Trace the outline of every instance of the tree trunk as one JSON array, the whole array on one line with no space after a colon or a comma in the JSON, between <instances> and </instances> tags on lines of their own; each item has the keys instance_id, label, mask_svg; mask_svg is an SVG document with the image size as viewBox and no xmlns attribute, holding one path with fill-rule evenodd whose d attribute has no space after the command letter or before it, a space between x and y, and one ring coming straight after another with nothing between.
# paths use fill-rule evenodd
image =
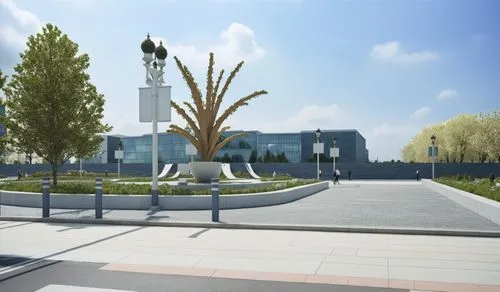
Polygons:
<instances>
[{"instance_id":1,"label":"tree trunk","mask_svg":"<svg viewBox=\"0 0 500 292\"><path fill-rule=\"evenodd\" d=\"M58 167L56 166L52 166L52 174L53 184L56 191L57 191L58 187L57 175Z\"/></svg>"}]
</instances>

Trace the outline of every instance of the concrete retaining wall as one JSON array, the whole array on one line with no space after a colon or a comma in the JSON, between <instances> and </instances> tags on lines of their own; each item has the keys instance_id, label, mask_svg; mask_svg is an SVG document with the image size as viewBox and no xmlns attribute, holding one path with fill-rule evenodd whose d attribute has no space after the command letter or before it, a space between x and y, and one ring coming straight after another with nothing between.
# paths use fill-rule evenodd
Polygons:
<instances>
[{"instance_id":1,"label":"concrete retaining wall","mask_svg":"<svg viewBox=\"0 0 500 292\"><path fill-rule=\"evenodd\" d=\"M416 170L419 170L422 178L431 178L431 163L337 163L336 166L341 172L341 179L346 179L348 171L351 170L353 179L414 179ZM436 163L435 170L436 176L441 176L461 174L465 174L478 177L486 177L491 173L498 177L500 176L500 163ZM261 174L265 173L272 174L273 171L287 173L299 178L316 178L316 163L253 163L252 167L257 174ZM0 175L9 176L16 176L16 172L18 168L30 174L34 172L46 172L50 171L50 166L46 164L24 165L10 165L0 164ZM151 176L151 164L123 164L121 167L121 173L133 176ZM83 169L87 171L104 173L105 171L117 173L117 164L84 164ZM320 168L322 172L322 179L331 179L333 166L332 163L320 163ZM66 164L61 166L60 172L63 173L69 170L79 170L79 164ZM247 172L243 163L232 163L231 168L233 172L238 171ZM173 174L177 169L177 165L173 165L171 172ZM159 164L159 171L163 170L163 164Z\"/></svg>"},{"instance_id":2,"label":"concrete retaining wall","mask_svg":"<svg viewBox=\"0 0 500 292\"><path fill-rule=\"evenodd\" d=\"M435 182L431 180L423 180L423 184L431 189L452 200L464 207L496 223L496 224L500 224L500 203L480 196L445 185Z\"/></svg>"},{"instance_id":3,"label":"concrete retaining wall","mask_svg":"<svg viewBox=\"0 0 500 292\"><path fill-rule=\"evenodd\" d=\"M328 188L328 182L320 182L314 184L265 193L229 195L220 195L220 209L228 209L259 207L288 203L306 197ZM211 209L211 196L187 196L160 196L160 207L165 210L207 210ZM148 195L103 195L103 209L130 210L142 210L150 208L151 197ZM95 194L51 194L50 201L51 208L60 209L94 209ZM36 193L5 191L0 191L0 201L2 205L41 208L42 197L41 193Z\"/></svg>"}]
</instances>

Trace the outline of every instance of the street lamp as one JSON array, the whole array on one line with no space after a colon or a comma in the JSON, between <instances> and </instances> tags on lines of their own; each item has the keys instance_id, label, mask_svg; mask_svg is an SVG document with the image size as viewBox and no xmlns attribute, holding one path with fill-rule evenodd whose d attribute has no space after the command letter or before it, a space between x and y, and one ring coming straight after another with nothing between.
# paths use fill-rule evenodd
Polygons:
<instances>
[{"instance_id":1,"label":"street lamp","mask_svg":"<svg viewBox=\"0 0 500 292\"><path fill-rule=\"evenodd\" d=\"M318 128L316 131L316 144L318 148L315 152L316 152L317 156L317 177L318 181L320 179L319 168L319 156L320 152L319 149L320 145L319 140L321 134L321 130Z\"/></svg>"},{"instance_id":2,"label":"street lamp","mask_svg":"<svg viewBox=\"0 0 500 292\"><path fill-rule=\"evenodd\" d=\"M120 177L120 163L123 158L124 151L122 150L123 144L122 146L122 141L119 141L118 146L117 144L118 148L114 153L115 159L119 160L118 161L117 168L118 173L117 174L119 179Z\"/></svg>"},{"instance_id":3,"label":"street lamp","mask_svg":"<svg viewBox=\"0 0 500 292\"><path fill-rule=\"evenodd\" d=\"M163 69L166 64L165 60L167 56L167 51L160 40L160 44L157 48L148 33L146 40L141 43L141 48L144 54L143 60L146 71L146 84L151 86L153 115L152 116L152 177L151 200L151 208L156 210L159 206L158 177L158 87L164 83L163 76L164 72Z\"/></svg>"},{"instance_id":4,"label":"street lamp","mask_svg":"<svg viewBox=\"0 0 500 292\"><path fill-rule=\"evenodd\" d=\"M431 149L432 167L432 179L436 178L435 177L435 143L436 137L437 136L433 135L431 137L432 149Z\"/></svg>"},{"instance_id":5,"label":"street lamp","mask_svg":"<svg viewBox=\"0 0 500 292\"><path fill-rule=\"evenodd\" d=\"M336 142L337 140L335 136L334 135L332 139L333 145L333 173L335 176L335 172L336 168L335 166L336 158Z\"/></svg>"}]
</instances>

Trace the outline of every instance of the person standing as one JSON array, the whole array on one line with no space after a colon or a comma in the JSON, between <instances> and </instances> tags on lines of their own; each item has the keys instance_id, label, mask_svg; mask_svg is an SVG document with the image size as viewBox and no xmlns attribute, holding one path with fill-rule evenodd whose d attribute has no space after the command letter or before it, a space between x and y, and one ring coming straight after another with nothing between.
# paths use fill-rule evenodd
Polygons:
<instances>
[{"instance_id":1,"label":"person standing","mask_svg":"<svg viewBox=\"0 0 500 292\"><path fill-rule=\"evenodd\" d=\"M335 171L335 183L338 184L339 184L340 171L337 169Z\"/></svg>"},{"instance_id":2,"label":"person standing","mask_svg":"<svg viewBox=\"0 0 500 292\"><path fill-rule=\"evenodd\" d=\"M420 177L419 170L417 170L416 173L416 180L419 181L420 181Z\"/></svg>"}]
</instances>

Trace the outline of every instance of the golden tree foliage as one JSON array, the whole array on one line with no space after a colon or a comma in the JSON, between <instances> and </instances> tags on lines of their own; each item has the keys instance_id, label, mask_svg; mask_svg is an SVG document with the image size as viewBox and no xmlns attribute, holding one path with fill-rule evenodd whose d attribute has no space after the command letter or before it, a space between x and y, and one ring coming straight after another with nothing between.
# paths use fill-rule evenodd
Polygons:
<instances>
[{"instance_id":1,"label":"golden tree foliage","mask_svg":"<svg viewBox=\"0 0 500 292\"><path fill-rule=\"evenodd\" d=\"M402 150L402 160L408 162L430 162L431 158L428 155L427 150L431 143L430 136L436 135L436 144L439 148L438 155L435 160L438 162L500 162L500 111L495 111L489 114L469 115L460 115L454 118L439 124L428 126L423 129L414 137L409 142Z\"/></svg>"},{"instance_id":2,"label":"golden tree foliage","mask_svg":"<svg viewBox=\"0 0 500 292\"><path fill-rule=\"evenodd\" d=\"M221 140L223 134L229 127L222 127L223 123L239 108L248 104L249 100L268 93L264 90L256 91L247 96L240 99L226 109L219 115L220 107L224 97L231 83L243 65L243 61L238 64L233 70L221 88L224 71L222 69L215 83L213 78L214 54L210 53L208 67L205 100L194 78L188 68L176 57L174 57L176 64L188 86L190 90L193 103L184 102L185 109L175 102L171 100L171 105L176 111L187 123L191 130L172 124L167 132L177 134L189 140L198 151L202 161L211 161L216 154L224 145L237 138L246 135L244 132L232 135Z\"/></svg>"}]
</instances>

